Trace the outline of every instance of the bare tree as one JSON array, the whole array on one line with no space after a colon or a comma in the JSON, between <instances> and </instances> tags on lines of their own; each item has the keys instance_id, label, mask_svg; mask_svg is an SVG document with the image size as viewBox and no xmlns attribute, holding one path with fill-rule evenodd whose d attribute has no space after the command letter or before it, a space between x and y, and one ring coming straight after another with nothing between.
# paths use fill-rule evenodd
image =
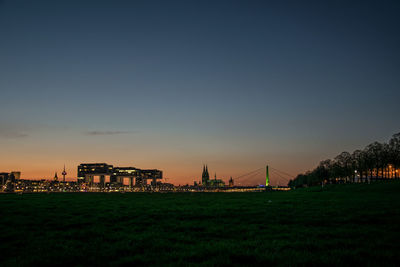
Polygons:
<instances>
[{"instance_id":1,"label":"bare tree","mask_svg":"<svg viewBox=\"0 0 400 267\"><path fill-rule=\"evenodd\" d=\"M338 181L355 182L355 177L358 173L360 176L360 181L370 181L374 179L393 177L393 170L394 172L394 177L399 178L398 170L400 167L400 133L396 133L390 140L389 143L383 143L375 142L370 144L363 150L356 150L351 154L347 152L343 152L337 156L332 160L327 160L321 161L319 165L312 171L309 171L304 174L298 175L295 179L290 181L290 185L295 187L316 185L322 182L327 181L334 183ZM392 169L388 168L393 165Z\"/></svg>"},{"instance_id":2,"label":"bare tree","mask_svg":"<svg viewBox=\"0 0 400 267\"><path fill-rule=\"evenodd\" d=\"M389 156L391 163L392 165L393 163L394 170L394 174L396 179L399 178L398 169L399 167L400 169L400 133L398 133L393 135L389 142Z\"/></svg>"}]
</instances>

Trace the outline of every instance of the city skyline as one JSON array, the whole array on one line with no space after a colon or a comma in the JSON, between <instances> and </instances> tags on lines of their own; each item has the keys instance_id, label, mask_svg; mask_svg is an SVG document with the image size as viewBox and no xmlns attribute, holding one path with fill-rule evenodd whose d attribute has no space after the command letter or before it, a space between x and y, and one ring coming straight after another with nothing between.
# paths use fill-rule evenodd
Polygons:
<instances>
[{"instance_id":1,"label":"city skyline","mask_svg":"<svg viewBox=\"0 0 400 267\"><path fill-rule=\"evenodd\" d=\"M118 165L160 169L174 184L186 184L201 179L201 166L206 163L218 176L227 180L268 164L295 176L315 167L322 159L331 158L343 151L353 151L375 141L383 142L399 131L400 119L398 112L400 73L400 37L398 33L400 4L396 1L340 1L328 2L310 1L305 4L297 1L217 1L210 3L206 1L97 1L93 3L77 1L0 1L0 30L2 34L0 45L0 143L3 152L0 156L0 171L21 171L23 178L52 178L56 170L60 174L65 163L68 179L76 178L76 166L83 162L107 162Z\"/></svg>"}]
</instances>

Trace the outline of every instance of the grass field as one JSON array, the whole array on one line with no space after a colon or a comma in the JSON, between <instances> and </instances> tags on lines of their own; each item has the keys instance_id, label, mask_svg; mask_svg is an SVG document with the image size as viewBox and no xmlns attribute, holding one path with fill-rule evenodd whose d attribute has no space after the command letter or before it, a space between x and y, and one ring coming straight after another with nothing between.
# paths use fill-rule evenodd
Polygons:
<instances>
[{"instance_id":1,"label":"grass field","mask_svg":"<svg viewBox=\"0 0 400 267\"><path fill-rule=\"evenodd\" d=\"M341 185L326 187L322 190L315 188L304 189L288 192L242 193L145 193L116 194L102 193L0 194L0 266L17 265L41 266L46 265L191 265L322 265L400 265L400 181L383 183L356 185Z\"/></svg>"}]
</instances>

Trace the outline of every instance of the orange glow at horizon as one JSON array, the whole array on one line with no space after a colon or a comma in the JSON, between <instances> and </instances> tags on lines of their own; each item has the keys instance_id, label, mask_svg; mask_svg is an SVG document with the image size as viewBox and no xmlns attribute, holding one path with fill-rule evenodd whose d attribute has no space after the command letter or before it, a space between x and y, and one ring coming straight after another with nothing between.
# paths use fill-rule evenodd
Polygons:
<instances>
[{"instance_id":1,"label":"orange glow at horizon","mask_svg":"<svg viewBox=\"0 0 400 267\"><path fill-rule=\"evenodd\" d=\"M265 169L267 165L295 176L316 166L321 159L333 157L333 155L317 153L315 149L320 147L307 147L307 154L303 144L299 143L287 143L283 145L277 145L273 141L265 142L260 145L255 143L251 139L232 141L225 138L218 138L201 140L194 136L181 138L173 135L165 136L162 141L153 136L148 134L141 136L123 136L116 138L99 136L94 138L83 135L74 136L74 132L62 131L57 134L51 133L19 139L7 140L3 145L8 155L0 155L0 172L21 171L21 179L53 179L56 171L60 179L65 164L67 174L65 179L71 181L76 180L77 174L77 166L82 163L106 163L114 166L126 167L130 166L142 169L158 169L163 171L163 182L183 185L201 181L202 170L203 164L207 164L211 179L215 174L227 184L230 177L235 178L259 168ZM286 185L288 181L271 173L271 185ZM265 173L247 181L253 184L265 184Z\"/></svg>"},{"instance_id":2,"label":"orange glow at horizon","mask_svg":"<svg viewBox=\"0 0 400 267\"><path fill-rule=\"evenodd\" d=\"M199 163L198 166L184 168L181 166L173 166L169 167L165 166L160 166L148 164L144 167L139 165L117 164L105 161L100 161L117 166L130 166L145 169L160 169L163 173L163 178L161 181L164 183L172 183L176 185L183 185L187 184L191 185L195 182L201 182L202 167L202 163ZM265 171L260 172L254 177L241 180L236 180L234 179L253 170L258 167L262 168L266 166L249 167L245 168L247 166L239 167L236 165L231 168L225 166L208 164L210 175L210 179L214 179L214 174L216 173L218 179L222 179L227 184L231 176L234 180L236 185L240 184L245 185L263 184L265 181ZM7 172L16 171L21 171L21 179L41 179L52 180L57 171L59 181L62 179L61 173L63 169L63 163L59 164L52 163L52 165L40 164L31 165L15 164L11 164L11 168L6 168L2 163L1 171ZM93 162L80 162L73 165L66 163L66 181L77 181L77 166L82 163L95 163ZM273 174L270 174L272 185L286 185L289 179L290 178L284 179ZM286 169L282 171L297 175L296 169L291 171Z\"/></svg>"}]
</instances>

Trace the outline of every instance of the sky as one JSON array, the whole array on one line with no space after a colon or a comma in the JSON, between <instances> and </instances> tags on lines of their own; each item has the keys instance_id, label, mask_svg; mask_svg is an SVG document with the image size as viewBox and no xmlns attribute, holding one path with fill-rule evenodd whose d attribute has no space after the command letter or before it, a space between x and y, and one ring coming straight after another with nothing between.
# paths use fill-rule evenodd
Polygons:
<instances>
[{"instance_id":1,"label":"sky","mask_svg":"<svg viewBox=\"0 0 400 267\"><path fill-rule=\"evenodd\" d=\"M267 165L293 175L313 168L322 160L333 157L342 152L362 148L374 141L386 141L400 130L400 15L400 1L137 1L0 1L0 171L22 171L22 178L51 178L66 165L68 179L75 179L79 163L104 162L118 166L161 169L168 182L184 184L200 180L203 164L207 164L211 175L227 180ZM272 184L286 184L278 177L272 176Z\"/></svg>"}]
</instances>

